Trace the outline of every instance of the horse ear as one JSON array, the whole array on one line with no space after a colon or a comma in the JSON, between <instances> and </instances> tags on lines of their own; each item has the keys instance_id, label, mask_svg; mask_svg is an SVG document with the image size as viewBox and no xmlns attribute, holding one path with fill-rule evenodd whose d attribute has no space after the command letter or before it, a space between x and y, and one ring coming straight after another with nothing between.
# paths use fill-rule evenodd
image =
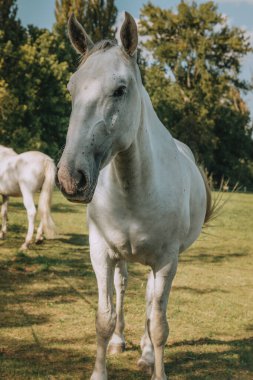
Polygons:
<instances>
[{"instance_id":1,"label":"horse ear","mask_svg":"<svg viewBox=\"0 0 253 380\"><path fill-rule=\"evenodd\" d=\"M82 26L77 20L74 14L72 13L69 19L68 24L68 31L70 40L73 46L78 53L85 54L86 51L91 49L94 45L90 38L87 34Z\"/></svg>"},{"instance_id":2,"label":"horse ear","mask_svg":"<svg viewBox=\"0 0 253 380\"><path fill-rule=\"evenodd\" d=\"M123 47L126 52L131 56L133 56L137 47L138 43L138 32L136 23L133 17L127 12L125 12L125 19L120 31L120 36Z\"/></svg>"}]
</instances>

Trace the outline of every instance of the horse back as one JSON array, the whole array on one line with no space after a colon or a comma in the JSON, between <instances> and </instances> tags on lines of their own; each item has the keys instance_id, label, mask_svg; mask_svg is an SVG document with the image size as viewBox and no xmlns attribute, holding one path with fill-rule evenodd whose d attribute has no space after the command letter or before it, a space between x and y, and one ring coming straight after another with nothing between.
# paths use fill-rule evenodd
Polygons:
<instances>
[{"instance_id":1,"label":"horse back","mask_svg":"<svg viewBox=\"0 0 253 380\"><path fill-rule=\"evenodd\" d=\"M36 151L30 151L19 154L17 158L16 165L17 174L19 182L25 184L33 192L39 191L42 187L45 178L45 174L48 162L50 162L54 165L53 161L50 157L43 153Z\"/></svg>"}]
</instances>

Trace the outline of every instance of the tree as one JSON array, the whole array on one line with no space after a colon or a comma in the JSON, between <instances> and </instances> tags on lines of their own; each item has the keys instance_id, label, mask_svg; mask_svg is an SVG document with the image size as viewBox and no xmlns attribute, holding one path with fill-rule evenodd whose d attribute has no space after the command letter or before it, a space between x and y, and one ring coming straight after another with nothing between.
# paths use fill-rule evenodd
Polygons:
<instances>
[{"instance_id":1,"label":"tree","mask_svg":"<svg viewBox=\"0 0 253 380\"><path fill-rule=\"evenodd\" d=\"M66 89L66 84L69 76L68 63L59 61L55 52L59 50L59 42L51 32L30 26L25 30L16 18L16 10L15 1L0 1L0 46L1 50L0 71L0 144L11 146L19 152L25 150L38 149L55 156L59 149L59 145L64 143L70 109L70 104Z\"/></svg>"},{"instance_id":2,"label":"tree","mask_svg":"<svg viewBox=\"0 0 253 380\"><path fill-rule=\"evenodd\" d=\"M26 33L20 22L16 17L17 11L16 0L0 0L0 49L1 53L0 64L0 143L11 145L14 130L22 114L23 110L19 103L19 92L17 86L19 74L17 70L17 66L20 60L22 54L20 49L26 38ZM20 133L16 130L16 136Z\"/></svg>"},{"instance_id":3,"label":"tree","mask_svg":"<svg viewBox=\"0 0 253 380\"><path fill-rule=\"evenodd\" d=\"M86 31L94 42L97 42L106 38L113 38L115 34L114 26L117 15L117 9L114 3L114 0L56 0L55 7L55 13L56 21L54 25L54 30L60 41L62 48L58 56L60 60L69 62L70 70L74 71L78 62L78 56L71 46L68 36L67 29L67 25L70 14L74 13L78 20L84 27Z\"/></svg>"},{"instance_id":4,"label":"tree","mask_svg":"<svg viewBox=\"0 0 253 380\"><path fill-rule=\"evenodd\" d=\"M86 11L85 17L83 20L83 24L87 32L95 43L103 39L110 38L114 38L115 34L115 30L114 26L116 21L117 13L117 9L114 4L114 0L106 0L108 1L100 0L89 0L88 5Z\"/></svg>"},{"instance_id":5,"label":"tree","mask_svg":"<svg viewBox=\"0 0 253 380\"><path fill-rule=\"evenodd\" d=\"M86 31L95 42L105 38L112 38L115 34L114 26L117 15L117 9L113 0L56 0L55 7L55 12L56 22L54 27L57 32L61 34L66 34L66 28L69 16L73 12L81 24L85 27Z\"/></svg>"},{"instance_id":6,"label":"tree","mask_svg":"<svg viewBox=\"0 0 253 380\"><path fill-rule=\"evenodd\" d=\"M194 1L190 3L181 1L177 8L177 12L167 9L156 7L149 3L142 8L140 17L141 33L148 37L144 45L153 55L155 62L153 66L148 68L145 75L146 86L150 88L152 98L159 116L175 137L179 138L190 146L199 160L219 179L221 175L232 175L235 180L240 177L240 170L250 158L250 146L252 129L249 125L249 112L241 96L241 91L247 91L251 89L250 84L240 79L241 60L248 52L252 51L249 41L243 31L237 28L231 28L227 25L226 20L217 10L217 6L211 1L199 5ZM228 158L218 153L222 147L227 146L228 140L228 133L232 137L229 141L233 145L236 140L240 149L232 149L235 153ZM155 72L156 78L156 86L152 77ZM218 169L223 167L223 173ZM165 82L167 86L165 91Z\"/></svg>"},{"instance_id":7,"label":"tree","mask_svg":"<svg viewBox=\"0 0 253 380\"><path fill-rule=\"evenodd\" d=\"M70 75L67 62L59 62L56 52L59 50L59 42L53 33L45 29L44 30L29 26L27 30L27 41L22 47L22 56L19 65L19 72L24 75L19 87L19 101L25 108L21 126L25 126L28 139L24 146L29 149L33 148L43 151L56 158L60 146L64 144L70 110L71 107L69 94L66 90L66 85Z\"/></svg>"},{"instance_id":8,"label":"tree","mask_svg":"<svg viewBox=\"0 0 253 380\"><path fill-rule=\"evenodd\" d=\"M0 29L2 32L2 36L1 43L5 43L11 40L15 47L19 45L25 38L25 30L22 26L20 21L16 17L17 13L17 9L16 0L0 0Z\"/></svg>"}]
</instances>

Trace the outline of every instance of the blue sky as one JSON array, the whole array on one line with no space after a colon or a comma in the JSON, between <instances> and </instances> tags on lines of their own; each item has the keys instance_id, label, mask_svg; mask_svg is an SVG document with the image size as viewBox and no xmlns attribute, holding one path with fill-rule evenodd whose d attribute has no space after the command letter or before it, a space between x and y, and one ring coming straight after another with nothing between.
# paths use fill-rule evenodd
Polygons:
<instances>
[{"instance_id":1,"label":"blue sky","mask_svg":"<svg viewBox=\"0 0 253 380\"><path fill-rule=\"evenodd\" d=\"M17 0L18 10L18 16L24 25L31 24L51 29L54 22L54 8L55 0ZM231 26L237 26L245 29L249 35L253 45L253 0L218 0L217 2L219 9L219 11L228 17L228 21ZM115 2L119 12L126 10L130 12L135 18L139 18L139 9L148 1L142 0L116 0ZM253 76L253 53L244 59L242 69L242 77L246 79L251 79ZM152 3L163 8L175 7L179 2L179 0L152 0ZM253 94L250 94L245 98L250 108L253 117ZM205 0L198 0L197 3L205 2Z\"/></svg>"}]
</instances>

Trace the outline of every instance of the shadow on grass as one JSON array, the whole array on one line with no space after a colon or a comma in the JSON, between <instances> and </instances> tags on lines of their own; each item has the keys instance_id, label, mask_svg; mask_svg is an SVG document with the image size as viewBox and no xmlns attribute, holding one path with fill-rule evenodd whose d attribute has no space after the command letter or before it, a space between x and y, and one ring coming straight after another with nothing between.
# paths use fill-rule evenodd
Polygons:
<instances>
[{"instance_id":1,"label":"shadow on grass","mask_svg":"<svg viewBox=\"0 0 253 380\"><path fill-rule=\"evenodd\" d=\"M0 360L1 365L0 375L5 379L32 379L36 377L47 379L59 379L89 379L95 359L95 353L87 347L90 341L94 341L94 336L84 341L80 340L63 340L48 341L46 345L35 335L33 344L14 339L1 341ZM170 346L168 350L177 349L176 353L166 353L165 360L165 370L170 379L205 380L214 380L248 379L252 378L250 372L252 368L251 358L252 352L252 339L245 339L228 341L204 338L199 340L177 342ZM135 363L139 357L139 351L134 347L133 351L114 357L108 357L108 379L113 380L144 380L150 377L139 371ZM73 349L77 344L81 350ZM197 353L194 348L198 349Z\"/></svg>"},{"instance_id":2,"label":"shadow on grass","mask_svg":"<svg viewBox=\"0 0 253 380\"><path fill-rule=\"evenodd\" d=\"M230 261L234 259L240 259L248 256L248 254L243 252L239 252L220 254L212 254L212 252L208 253L204 253L201 251L200 253L194 252L189 252L191 253L186 252L181 254L179 259L181 263L187 262L188 263L200 262L201 263L221 263L225 261Z\"/></svg>"},{"instance_id":3,"label":"shadow on grass","mask_svg":"<svg viewBox=\"0 0 253 380\"><path fill-rule=\"evenodd\" d=\"M86 243L88 239L87 235L76 235L66 239L72 241L71 245L67 246L60 243L64 248L54 253L54 244L59 246L59 241L50 241L50 251L48 251L46 243L35 250L30 250L25 253L18 252L10 257L6 255L6 260L0 259L0 328L24 327L39 324L47 323L48 319L42 313L34 316L32 311L25 313L22 309L22 305L30 304L30 305L44 302L48 303L52 302L62 304L73 303L81 298L94 309L94 305L90 300L96 295L95 277L90 262L87 258L88 252L88 248ZM78 286L74 286L79 279Z\"/></svg>"},{"instance_id":4,"label":"shadow on grass","mask_svg":"<svg viewBox=\"0 0 253 380\"><path fill-rule=\"evenodd\" d=\"M86 248L89 244L89 240L88 235L82 234L77 234L73 233L71 234L65 234L63 238L56 239L58 240L58 241L63 243L77 246L86 246Z\"/></svg>"},{"instance_id":5,"label":"shadow on grass","mask_svg":"<svg viewBox=\"0 0 253 380\"><path fill-rule=\"evenodd\" d=\"M80 213L80 208L75 205L76 206L69 204L63 204L62 202L60 203L54 203L51 208L52 212L57 213L64 213L68 212L73 213Z\"/></svg>"},{"instance_id":6,"label":"shadow on grass","mask_svg":"<svg viewBox=\"0 0 253 380\"><path fill-rule=\"evenodd\" d=\"M77 343L76 341L63 340L55 343L58 347L53 347L47 346L40 342L38 337L35 335L33 344L24 342L16 341L13 339L7 342L3 340L2 343L2 348L0 352L0 378L8 380L19 379L54 379L58 378L65 379L88 379L88 373L90 373L92 364L95 360L87 355L85 351L81 353L71 347Z\"/></svg>"},{"instance_id":7,"label":"shadow on grass","mask_svg":"<svg viewBox=\"0 0 253 380\"><path fill-rule=\"evenodd\" d=\"M47 316L42 314L38 315L27 313L25 315L20 312L20 310L8 310L3 313L1 313L2 315L0 324L0 328L5 328L20 327L24 328L33 325L38 325L43 324L48 322L48 320Z\"/></svg>"},{"instance_id":8,"label":"shadow on grass","mask_svg":"<svg viewBox=\"0 0 253 380\"><path fill-rule=\"evenodd\" d=\"M253 369L252 356L253 358L253 338L248 338L237 340L232 340L228 341L215 339L204 338L197 340L176 342L169 347L176 348L177 352L173 354L171 360L166 366L166 372L170 374L172 378L177 375L181 378L194 380L201 379L218 379L222 380L241 379L251 379L250 373Z\"/></svg>"},{"instance_id":9,"label":"shadow on grass","mask_svg":"<svg viewBox=\"0 0 253 380\"><path fill-rule=\"evenodd\" d=\"M7 238L8 240L8 235L11 233L24 233L24 235L27 231L28 227L23 225L13 223L9 223L8 225ZM24 237L25 239L25 234Z\"/></svg>"},{"instance_id":10,"label":"shadow on grass","mask_svg":"<svg viewBox=\"0 0 253 380\"><path fill-rule=\"evenodd\" d=\"M8 206L8 210L10 214L17 209L19 210L21 209L25 211L26 213L26 211L25 207L22 201L22 199L20 196L20 201L13 201L11 197L11 199ZM11 219L11 214L10 217Z\"/></svg>"},{"instance_id":11,"label":"shadow on grass","mask_svg":"<svg viewBox=\"0 0 253 380\"><path fill-rule=\"evenodd\" d=\"M211 288L201 289L184 286L173 286L173 290L176 291L185 291L190 292L192 293L201 295L202 294L219 293L228 293L230 292L223 289L213 288Z\"/></svg>"}]
</instances>

